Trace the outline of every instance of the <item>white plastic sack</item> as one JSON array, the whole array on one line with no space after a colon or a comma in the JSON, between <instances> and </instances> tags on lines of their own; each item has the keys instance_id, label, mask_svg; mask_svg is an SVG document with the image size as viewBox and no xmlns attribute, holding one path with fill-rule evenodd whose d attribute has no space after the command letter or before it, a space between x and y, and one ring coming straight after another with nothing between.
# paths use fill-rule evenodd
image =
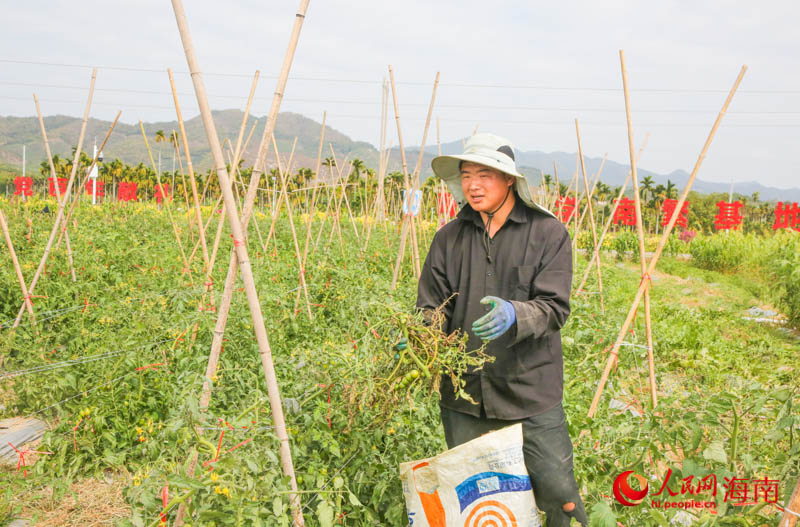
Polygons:
<instances>
[{"instance_id":1,"label":"white plastic sack","mask_svg":"<svg viewBox=\"0 0 800 527\"><path fill-rule=\"evenodd\" d=\"M431 458L400 464L400 471L409 522L414 527L541 527L529 477L524 463L522 425L517 424L487 434Z\"/></svg>"}]
</instances>

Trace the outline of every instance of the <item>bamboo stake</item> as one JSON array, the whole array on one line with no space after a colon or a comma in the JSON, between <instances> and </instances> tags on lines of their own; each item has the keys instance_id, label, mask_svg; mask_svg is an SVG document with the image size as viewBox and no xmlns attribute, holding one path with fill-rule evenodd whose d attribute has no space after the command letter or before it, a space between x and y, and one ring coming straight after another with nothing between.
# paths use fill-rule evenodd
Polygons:
<instances>
[{"instance_id":1,"label":"bamboo stake","mask_svg":"<svg viewBox=\"0 0 800 527\"><path fill-rule=\"evenodd\" d=\"M64 195L64 199L59 205L55 220L46 246L36 271L29 285L29 295L33 293L44 268L55 238L56 233L61 229L65 209L76 175L81 151L93 95L96 79L97 70L94 68L92 74L88 98L84 113L76 151L69 180ZM19 324L25 308L24 301L12 327L16 328ZM66 222L62 226L66 229Z\"/></svg>"},{"instance_id":2,"label":"bamboo stake","mask_svg":"<svg viewBox=\"0 0 800 527\"><path fill-rule=\"evenodd\" d=\"M586 174L584 158L582 151L581 140L578 119L575 119L576 132L578 144L578 149L580 160L580 164L583 177L584 185L586 191L587 203L587 208L589 215L589 223L591 227L594 245L597 246L597 237L592 206L592 198ZM598 261L597 270L598 284L601 308L601 313L605 315L602 283L601 269Z\"/></svg>"},{"instance_id":3,"label":"bamboo stake","mask_svg":"<svg viewBox=\"0 0 800 527\"><path fill-rule=\"evenodd\" d=\"M420 147L420 152L414 172L413 190L414 192L420 187L420 176L427 136L434 106L436 93L440 76L440 72L437 71L435 78L430 102ZM419 251L416 234L416 229L412 229L412 237L415 273L417 278L421 275L421 271ZM409 209L412 202L411 196L409 196ZM416 218L412 218L413 223ZM422 204L420 202L420 210Z\"/></svg>"},{"instance_id":4,"label":"bamboo stake","mask_svg":"<svg viewBox=\"0 0 800 527\"><path fill-rule=\"evenodd\" d=\"M631 177L633 182L635 209L640 261L641 277L642 282L648 278L645 245L645 237L643 229L642 215L636 163L636 157L634 153L633 134L627 74L624 58L624 51L620 50L620 61L624 92L627 124L629 149L631 164ZM651 310L649 288L644 289L645 316L648 360L649 383L652 407L657 407L657 388L656 383L651 318Z\"/></svg>"},{"instance_id":5,"label":"bamboo stake","mask_svg":"<svg viewBox=\"0 0 800 527\"><path fill-rule=\"evenodd\" d=\"M29 314L31 319L31 325L35 328L36 324L36 320L33 308L31 297L26 286L23 274L14 248L5 217L1 209L0 211L0 225L2 228L7 247L21 288L23 299L23 303Z\"/></svg>"},{"instance_id":6,"label":"bamboo stake","mask_svg":"<svg viewBox=\"0 0 800 527\"><path fill-rule=\"evenodd\" d=\"M292 456L271 351L255 286L247 248L243 240L244 233L234 199L218 138L207 99L205 87L197 62L183 7L182 0L171 0L196 93L198 102L219 178L226 206L226 212L233 235L235 251L244 284L256 337L258 342L276 433L281 445L280 451L283 473L289 477L291 491L288 496L294 510L294 523L301 527L305 526L295 477ZM289 68L309 0L301 0L290 43L278 83L281 89L285 84ZM244 214L247 215L256 194L258 178L251 179L252 193L248 191ZM277 112L271 114L267 126L271 134ZM273 100L273 108L277 107L282 96L282 90ZM254 169L254 176L258 175Z\"/></svg>"},{"instance_id":7,"label":"bamboo stake","mask_svg":"<svg viewBox=\"0 0 800 527\"><path fill-rule=\"evenodd\" d=\"M44 123L37 95L33 94L35 105L46 152L52 178L54 179L54 183L58 205L61 206L62 198L57 175L53 161ZM71 277L73 283L77 282L73 258L73 253L68 232L66 229L64 232L65 243L67 250L68 262L70 267Z\"/></svg>"},{"instance_id":8,"label":"bamboo stake","mask_svg":"<svg viewBox=\"0 0 800 527\"><path fill-rule=\"evenodd\" d=\"M637 308L643 296L644 292L650 285L649 275L653 272L673 227L677 221L682 206L690 190L696 176L725 113L747 69L747 65L743 65L714 123L693 169L685 188L667 225L663 232L655 252L639 285L636 295L610 354L588 413L588 417L593 417L595 413L618 352L632 321Z\"/></svg>"},{"instance_id":9,"label":"bamboo stake","mask_svg":"<svg viewBox=\"0 0 800 527\"><path fill-rule=\"evenodd\" d=\"M798 524L798 520L800 513L800 481L799 479L792 494L788 504L785 508L781 519L779 523L779 527L796 527Z\"/></svg>"},{"instance_id":10,"label":"bamboo stake","mask_svg":"<svg viewBox=\"0 0 800 527\"><path fill-rule=\"evenodd\" d=\"M174 234L179 247L184 266L183 272L189 274L191 281L191 273L184 249L179 230L172 216L170 202L171 200L170 196L163 196L164 206L173 229ZM156 173L156 178L159 187L164 195L163 188L160 176L152 155L147 137L141 119L139 119L140 128L149 157L153 168ZM208 261L207 248L204 247L205 250L206 266ZM200 241L204 240L204 236ZM198 211L199 213L199 204ZM174 188L173 193L174 196Z\"/></svg>"},{"instance_id":11,"label":"bamboo stake","mask_svg":"<svg viewBox=\"0 0 800 527\"><path fill-rule=\"evenodd\" d=\"M409 179L400 123L399 111L396 93L396 89L392 67L389 65L389 70L393 101L400 153L404 178L404 184L406 195L410 206L411 200ZM403 215L400 242L398 253L394 269L390 291L394 291L396 287L400 268L402 264L404 255L406 240L411 223L410 217L411 207L409 206L408 214Z\"/></svg>"},{"instance_id":12,"label":"bamboo stake","mask_svg":"<svg viewBox=\"0 0 800 527\"><path fill-rule=\"evenodd\" d=\"M195 218L198 225L204 263L207 270L209 263L209 254L205 234L201 228L203 224L197 187L187 136L181 112L173 75L170 67L167 70L175 108L180 130L181 137L187 161L187 165L194 202L195 214ZM184 260L188 270L188 264L184 255ZM171 220L171 214L167 206L168 214ZM149 144L147 146L149 154ZM159 185L161 184L159 175ZM147 143L146 136L144 141Z\"/></svg>"}]
</instances>

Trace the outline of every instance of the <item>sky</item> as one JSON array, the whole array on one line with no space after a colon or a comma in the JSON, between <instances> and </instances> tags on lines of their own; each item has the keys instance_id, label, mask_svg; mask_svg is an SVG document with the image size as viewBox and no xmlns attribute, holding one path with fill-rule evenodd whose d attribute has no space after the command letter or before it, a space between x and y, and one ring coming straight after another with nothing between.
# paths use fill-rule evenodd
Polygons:
<instances>
[{"instance_id":1,"label":"sky","mask_svg":"<svg viewBox=\"0 0 800 527\"><path fill-rule=\"evenodd\" d=\"M679 169L691 172L719 111L743 64L749 67L697 176L702 180L721 182L754 181L780 188L800 187L800 160L794 151L800 135L800 51L800 1L743 2L732 0L639 2L618 0L549 2L448 0L391 2L379 1L310 0L281 110L297 112L319 121L327 110L327 124L356 140L379 143L382 82L394 70L403 140L407 146L420 144L436 72L441 74L434 107L442 143L457 140L478 130L505 136L520 150L576 152L575 118L579 121L584 155L630 162L619 51L624 49L636 146L650 135L639 166L663 174ZM35 116L31 93L38 93L44 115L83 115L92 66L99 67L92 117L110 120L121 109L123 122L175 120L166 67L175 70L184 119L199 114L170 1L125 2L29 0L4 4L0 32L0 115ZM187 16L212 109L244 108L255 69L261 72L252 113L259 116L267 113L298 6L299 0L235 1L184 0ZM391 106L387 141L397 146L397 130ZM437 127L434 119L427 137L428 148L436 149Z\"/></svg>"}]
</instances>

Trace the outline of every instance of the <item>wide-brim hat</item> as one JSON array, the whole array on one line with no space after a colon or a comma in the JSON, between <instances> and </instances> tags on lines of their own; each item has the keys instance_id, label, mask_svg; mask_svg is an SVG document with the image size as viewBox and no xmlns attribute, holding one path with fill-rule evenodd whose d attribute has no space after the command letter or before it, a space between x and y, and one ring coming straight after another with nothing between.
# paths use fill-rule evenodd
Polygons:
<instances>
[{"instance_id":1,"label":"wide-brim hat","mask_svg":"<svg viewBox=\"0 0 800 527\"><path fill-rule=\"evenodd\" d=\"M472 136L465 142L463 154L457 155L445 155L436 157L431 161L431 166L435 174L444 181L459 206L463 206L466 201L461 185L460 162L465 161L481 164L515 177L514 189L525 205L555 217L551 211L533 200L526 177L517 171L513 146L507 139L488 133L480 133ZM541 172L537 169L531 169L538 173L532 175L541 177Z\"/></svg>"}]
</instances>

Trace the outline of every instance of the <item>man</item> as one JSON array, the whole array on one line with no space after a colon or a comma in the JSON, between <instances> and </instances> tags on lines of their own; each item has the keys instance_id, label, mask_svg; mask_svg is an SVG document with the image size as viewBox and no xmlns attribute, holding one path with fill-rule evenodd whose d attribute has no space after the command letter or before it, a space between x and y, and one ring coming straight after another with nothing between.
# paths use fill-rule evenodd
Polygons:
<instances>
[{"instance_id":1,"label":"man","mask_svg":"<svg viewBox=\"0 0 800 527\"><path fill-rule=\"evenodd\" d=\"M471 136L461 155L435 157L431 168L445 182L458 203L465 204L455 219L436 232L423 268L418 288L417 309L433 310L455 294L444 308L446 333L459 329L469 334L468 349L475 349L488 340L487 352L496 358L495 362L465 376L465 389L478 404L455 398L452 382L447 375L441 379L441 416L449 449L488 432L517 423L523 423L524 456L538 507L545 512L547 527L569 526L573 517L586 526L587 518L573 473L572 448L561 403L563 392L563 364L560 331L568 316L572 271L571 242L566 228L550 212L533 201L525 178L516 171L513 147L507 140L488 133Z\"/></svg>"}]
</instances>

